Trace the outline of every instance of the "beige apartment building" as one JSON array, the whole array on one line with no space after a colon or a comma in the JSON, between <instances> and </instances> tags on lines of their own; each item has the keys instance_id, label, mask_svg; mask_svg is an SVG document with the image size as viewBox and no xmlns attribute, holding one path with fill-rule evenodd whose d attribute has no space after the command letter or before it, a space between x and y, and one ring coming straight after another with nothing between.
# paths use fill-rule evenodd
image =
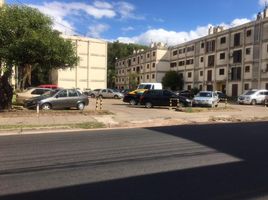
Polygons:
<instances>
[{"instance_id":1,"label":"beige apartment building","mask_svg":"<svg viewBox=\"0 0 268 200\"><path fill-rule=\"evenodd\" d=\"M61 69L52 71L52 84L56 84L60 87L67 88L77 88L84 89L88 88L92 89L101 88L107 88L107 42L102 40L84 37L78 36L70 36L62 35L63 38L70 40L75 44L79 61L78 65L71 69L67 69L63 70Z\"/></svg>"},{"instance_id":2,"label":"beige apartment building","mask_svg":"<svg viewBox=\"0 0 268 200\"><path fill-rule=\"evenodd\" d=\"M161 75L154 81L160 83L165 71L173 70L183 75L184 81L184 89L191 89L195 87L201 90L219 90L225 92L229 96L237 96L249 89L268 89L268 9L266 8L262 14L258 14L257 19L251 22L226 30L221 27L211 27L208 32L207 36L171 47L167 50L164 59L164 64L161 69ZM122 65L122 61L132 60L138 56L133 54L132 56L124 60L117 62L118 79L122 81L116 84L120 87L124 81L122 78L127 76L132 65ZM150 82L153 80L144 78L144 71L137 71L143 78L143 82ZM157 63L161 63L161 57L158 57ZM158 74L158 68L155 68L154 74ZM154 51L151 48L149 52Z\"/></svg>"},{"instance_id":3,"label":"beige apartment building","mask_svg":"<svg viewBox=\"0 0 268 200\"><path fill-rule=\"evenodd\" d=\"M134 51L132 55L126 58L118 60L115 67L116 71L116 75L117 75L115 84L117 88L121 89L125 88L125 89L130 87L130 78L132 74L136 79L137 84L144 82L161 82L163 77L168 70L169 72L170 61L168 48L162 43L152 43L151 48L147 50L140 50Z\"/></svg>"}]
</instances>

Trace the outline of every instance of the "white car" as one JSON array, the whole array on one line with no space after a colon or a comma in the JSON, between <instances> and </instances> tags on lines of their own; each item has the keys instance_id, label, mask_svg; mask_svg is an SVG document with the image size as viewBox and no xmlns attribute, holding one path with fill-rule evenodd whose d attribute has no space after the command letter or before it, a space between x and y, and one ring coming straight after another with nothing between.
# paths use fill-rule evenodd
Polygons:
<instances>
[{"instance_id":1,"label":"white car","mask_svg":"<svg viewBox=\"0 0 268 200\"><path fill-rule=\"evenodd\" d=\"M40 96L41 95L48 91L50 91L53 89L45 88L30 88L26 90L26 91L19 93L16 94L16 103L19 104L23 104L24 102L24 100L34 97Z\"/></svg>"},{"instance_id":2,"label":"white car","mask_svg":"<svg viewBox=\"0 0 268 200\"><path fill-rule=\"evenodd\" d=\"M256 104L260 104L264 103L264 101L266 97L268 94L268 90L261 90L254 89L250 90L246 92L238 97L238 103L241 104L250 104L254 105Z\"/></svg>"},{"instance_id":3,"label":"white car","mask_svg":"<svg viewBox=\"0 0 268 200\"><path fill-rule=\"evenodd\" d=\"M193 106L203 106L216 107L218 106L219 98L216 92L210 91L201 91L193 98L192 105Z\"/></svg>"}]
</instances>

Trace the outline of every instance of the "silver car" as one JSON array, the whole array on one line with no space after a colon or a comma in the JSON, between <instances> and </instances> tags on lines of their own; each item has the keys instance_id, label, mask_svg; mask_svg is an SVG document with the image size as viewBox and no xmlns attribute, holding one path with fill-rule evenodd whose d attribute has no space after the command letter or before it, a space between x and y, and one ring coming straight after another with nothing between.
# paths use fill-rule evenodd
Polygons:
<instances>
[{"instance_id":1,"label":"silver car","mask_svg":"<svg viewBox=\"0 0 268 200\"><path fill-rule=\"evenodd\" d=\"M63 89L59 90L55 90L47 93L41 96L32 98L24 101L24 107L29 108L36 108L37 105L39 105L41 109L46 110L55 109L70 108L74 107L80 110L83 110L85 106L89 104L88 96L81 94L80 90L74 89Z\"/></svg>"},{"instance_id":2,"label":"silver car","mask_svg":"<svg viewBox=\"0 0 268 200\"><path fill-rule=\"evenodd\" d=\"M219 98L216 92L210 91L201 91L193 98L192 105L195 106L203 106L216 107L218 106Z\"/></svg>"},{"instance_id":3,"label":"silver car","mask_svg":"<svg viewBox=\"0 0 268 200\"><path fill-rule=\"evenodd\" d=\"M120 99L124 97L124 94L119 92L112 89L101 89L98 94L99 97L106 98L113 98L117 99L121 98Z\"/></svg>"},{"instance_id":4,"label":"silver car","mask_svg":"<svg viewBox=\"0 0 268 200\"><path fill-rule=\"evenodd\" d=\"M250 104L254 105L256 104L260 104L264 103L265 99L268 94L268 90L261 90L253 89L251 90L250 90L243 94L238 97L238 103L241 104Z\"/></svg>"}]
</instances>

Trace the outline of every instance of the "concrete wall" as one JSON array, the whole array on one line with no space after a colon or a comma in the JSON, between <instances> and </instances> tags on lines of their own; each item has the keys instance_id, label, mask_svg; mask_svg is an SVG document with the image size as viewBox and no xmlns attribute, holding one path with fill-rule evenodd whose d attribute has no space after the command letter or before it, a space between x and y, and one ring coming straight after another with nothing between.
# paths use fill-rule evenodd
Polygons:
<instances>
[{"instance_id":1,"label":"concrete wall","mask_svg":"<svg viewBox=\"0 0 268 200\"><path fill-rule=\"evenodd\" d=\"M77 48L77 54L79 58L79 64L72 69L58 70L56 74L54 70L52 76L53 83L58 84L59 87L68 88L78 88L82 89L89 88L93 89L100 88L107 88L107 42L100 40L75 36L62 36L66 39L70 39L74 43Z\"/></svg>"}]
</instances>

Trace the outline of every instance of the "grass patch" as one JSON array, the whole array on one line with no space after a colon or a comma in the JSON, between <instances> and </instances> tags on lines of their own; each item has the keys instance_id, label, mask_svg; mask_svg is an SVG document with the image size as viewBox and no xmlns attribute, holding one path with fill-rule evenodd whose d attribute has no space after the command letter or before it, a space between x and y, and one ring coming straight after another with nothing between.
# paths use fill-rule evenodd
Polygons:
<instances>
[{"instance_id":1,"label":"grass patch","mask_svg":"<svg viewBox=\"0 0 268 200\"><path fill-rule=\"evenodd\" d=\"M104 124L100 122L83 122L85 123L67 124L60 124L42 125L0 125L0 130L22 130L20 131L27 129L37 130L38 129L89 129L104 128L106 127L105 124Z\"/></svg>"}]
</instances>

